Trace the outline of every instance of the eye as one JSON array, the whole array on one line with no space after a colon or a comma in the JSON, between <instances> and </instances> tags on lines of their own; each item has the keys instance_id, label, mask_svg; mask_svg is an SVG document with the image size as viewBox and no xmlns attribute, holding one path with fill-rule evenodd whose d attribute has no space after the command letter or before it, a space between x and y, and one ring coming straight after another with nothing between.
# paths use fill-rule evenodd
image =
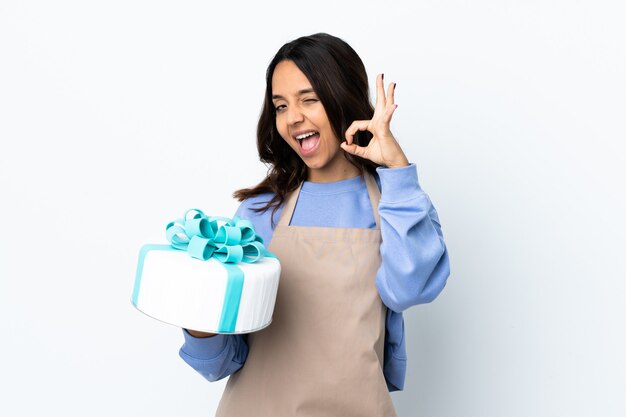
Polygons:
<instances>
[{"instance_id":1,"label":"eye","mask_svg":"<svg viewBox=\"0 0 626 417\"><path fill-rule=\"evenodd\" d=\"M274 110L277 112L284 110L285 105L277 105L279 106L275 106ZM310 98L309 99L305 99L304 102L310 102L312 103L320 101L318 99Z\"/></svg>"}]
</instances>

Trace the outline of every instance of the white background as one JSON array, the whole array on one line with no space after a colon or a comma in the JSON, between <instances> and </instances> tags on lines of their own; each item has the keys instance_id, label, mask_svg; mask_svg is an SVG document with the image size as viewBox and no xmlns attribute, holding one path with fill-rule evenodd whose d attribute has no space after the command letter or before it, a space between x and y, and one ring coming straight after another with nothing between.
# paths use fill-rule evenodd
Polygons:
<instances>
[{"instance_id":1,"label":"white background","mask_svg":"<svg viewBox=\"0 0 626 417\"><path fill-rule=\"evenodd\" d=\"M145 242L164 243L164 224L195 206L212 215L232 216L237 206L230 193L258 182L266 171L256 156L255 131L263 97L265 68L280 46L297 37L323 31L345 39L363 57L372 87L377 73L398 84L392 129L411 161L417 163L420 180L438 210L450 254L452 274L442 295L431 304L413 307L405 314L409 360L406 391L392 394L400 416L622 416L626 414L625 320L626 314L625 127L626 104L625 8L620 1L499 1L375 2L367 1L267 2L59 1L0 1L0 169L2 236L0 243L0 415L127 416L213 415L225 382L208 383L177 356L183 338L179 329L152 320L131 308L130 299L139 246Z\"/></svg>"}]
</instances>

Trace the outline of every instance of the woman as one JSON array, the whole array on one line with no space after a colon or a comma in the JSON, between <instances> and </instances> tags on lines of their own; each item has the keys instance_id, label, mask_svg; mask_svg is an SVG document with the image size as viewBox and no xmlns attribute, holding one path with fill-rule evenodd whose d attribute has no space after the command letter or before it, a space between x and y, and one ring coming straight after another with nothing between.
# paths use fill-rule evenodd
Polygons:
<instances>
[{"instance_id":1,"label":"woman","mask_svg":"<svg viewBox=\"0 0 626 417\"><path fill-rule=\"evenodd\" d=\"M235 195L242 203L235 215L251 220L269 248L281 261L282 270L272 325L250 335L216 335L184 330L185 342L180 351L181 357L211 382L231 375L218 408L217 416L396 416L389 392L403 389L406 365L402 311L413 305L432 301L442 290L449 274L448 257L437 214L427 195L420 189L415 165L410 163L388 127L395 108L393 83L385 94L383 74L376 78L376 108L371 107L366 71L360 58L345 41L327 34L319 33L294 40L281 47L267 69L265 100L257 131L259 158L270 166L267 177L254 188L238 190Z\"/></svg>"}]
</instances>

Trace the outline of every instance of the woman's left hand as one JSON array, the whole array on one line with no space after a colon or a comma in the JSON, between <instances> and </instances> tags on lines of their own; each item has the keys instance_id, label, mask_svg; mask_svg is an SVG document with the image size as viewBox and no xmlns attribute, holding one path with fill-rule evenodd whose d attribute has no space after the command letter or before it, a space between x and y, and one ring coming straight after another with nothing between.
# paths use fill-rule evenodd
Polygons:
<instances>
[{"instance_id":1,"label":"woman's left hand","mask_svg":"<svg viewBox=\"0 0 626 417\"><path fill-rule=\"evenodd\" d=\"M354 121L347 129L345 134L346 142L342 142L340 146L348 153L370 160L380 165L390 168L400 167L409 165L408 160L390 130L390 123L393 113L398 106L394 101L395 82L390 85L385 98L384 83L383 85L384 77L382 73L377 76L377 92L375 110L374 114L371 120L360 120ZM366 130L374 134L367 147L359 146L353 143L353 137L359 131L364 131Z\"/></svg>"}]
</instances>

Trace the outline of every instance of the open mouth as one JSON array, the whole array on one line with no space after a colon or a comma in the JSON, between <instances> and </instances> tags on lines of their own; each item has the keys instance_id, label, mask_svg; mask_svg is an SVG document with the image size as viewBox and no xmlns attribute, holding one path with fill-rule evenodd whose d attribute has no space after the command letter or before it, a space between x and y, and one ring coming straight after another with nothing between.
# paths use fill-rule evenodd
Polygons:
<instances>
[{"instance_id":1,"label":"open mouth","mask_svg":"<svg viewBox=\"0 0 626 417\"><path fill-rule=\"evenodd\" d=\"M301 139L295 139L297 140L302 151L306 153L311 151L315 149L318 145L320 136L319 132L315 132L311 135L309 135Z\"/></svg>"}]
</instances>

